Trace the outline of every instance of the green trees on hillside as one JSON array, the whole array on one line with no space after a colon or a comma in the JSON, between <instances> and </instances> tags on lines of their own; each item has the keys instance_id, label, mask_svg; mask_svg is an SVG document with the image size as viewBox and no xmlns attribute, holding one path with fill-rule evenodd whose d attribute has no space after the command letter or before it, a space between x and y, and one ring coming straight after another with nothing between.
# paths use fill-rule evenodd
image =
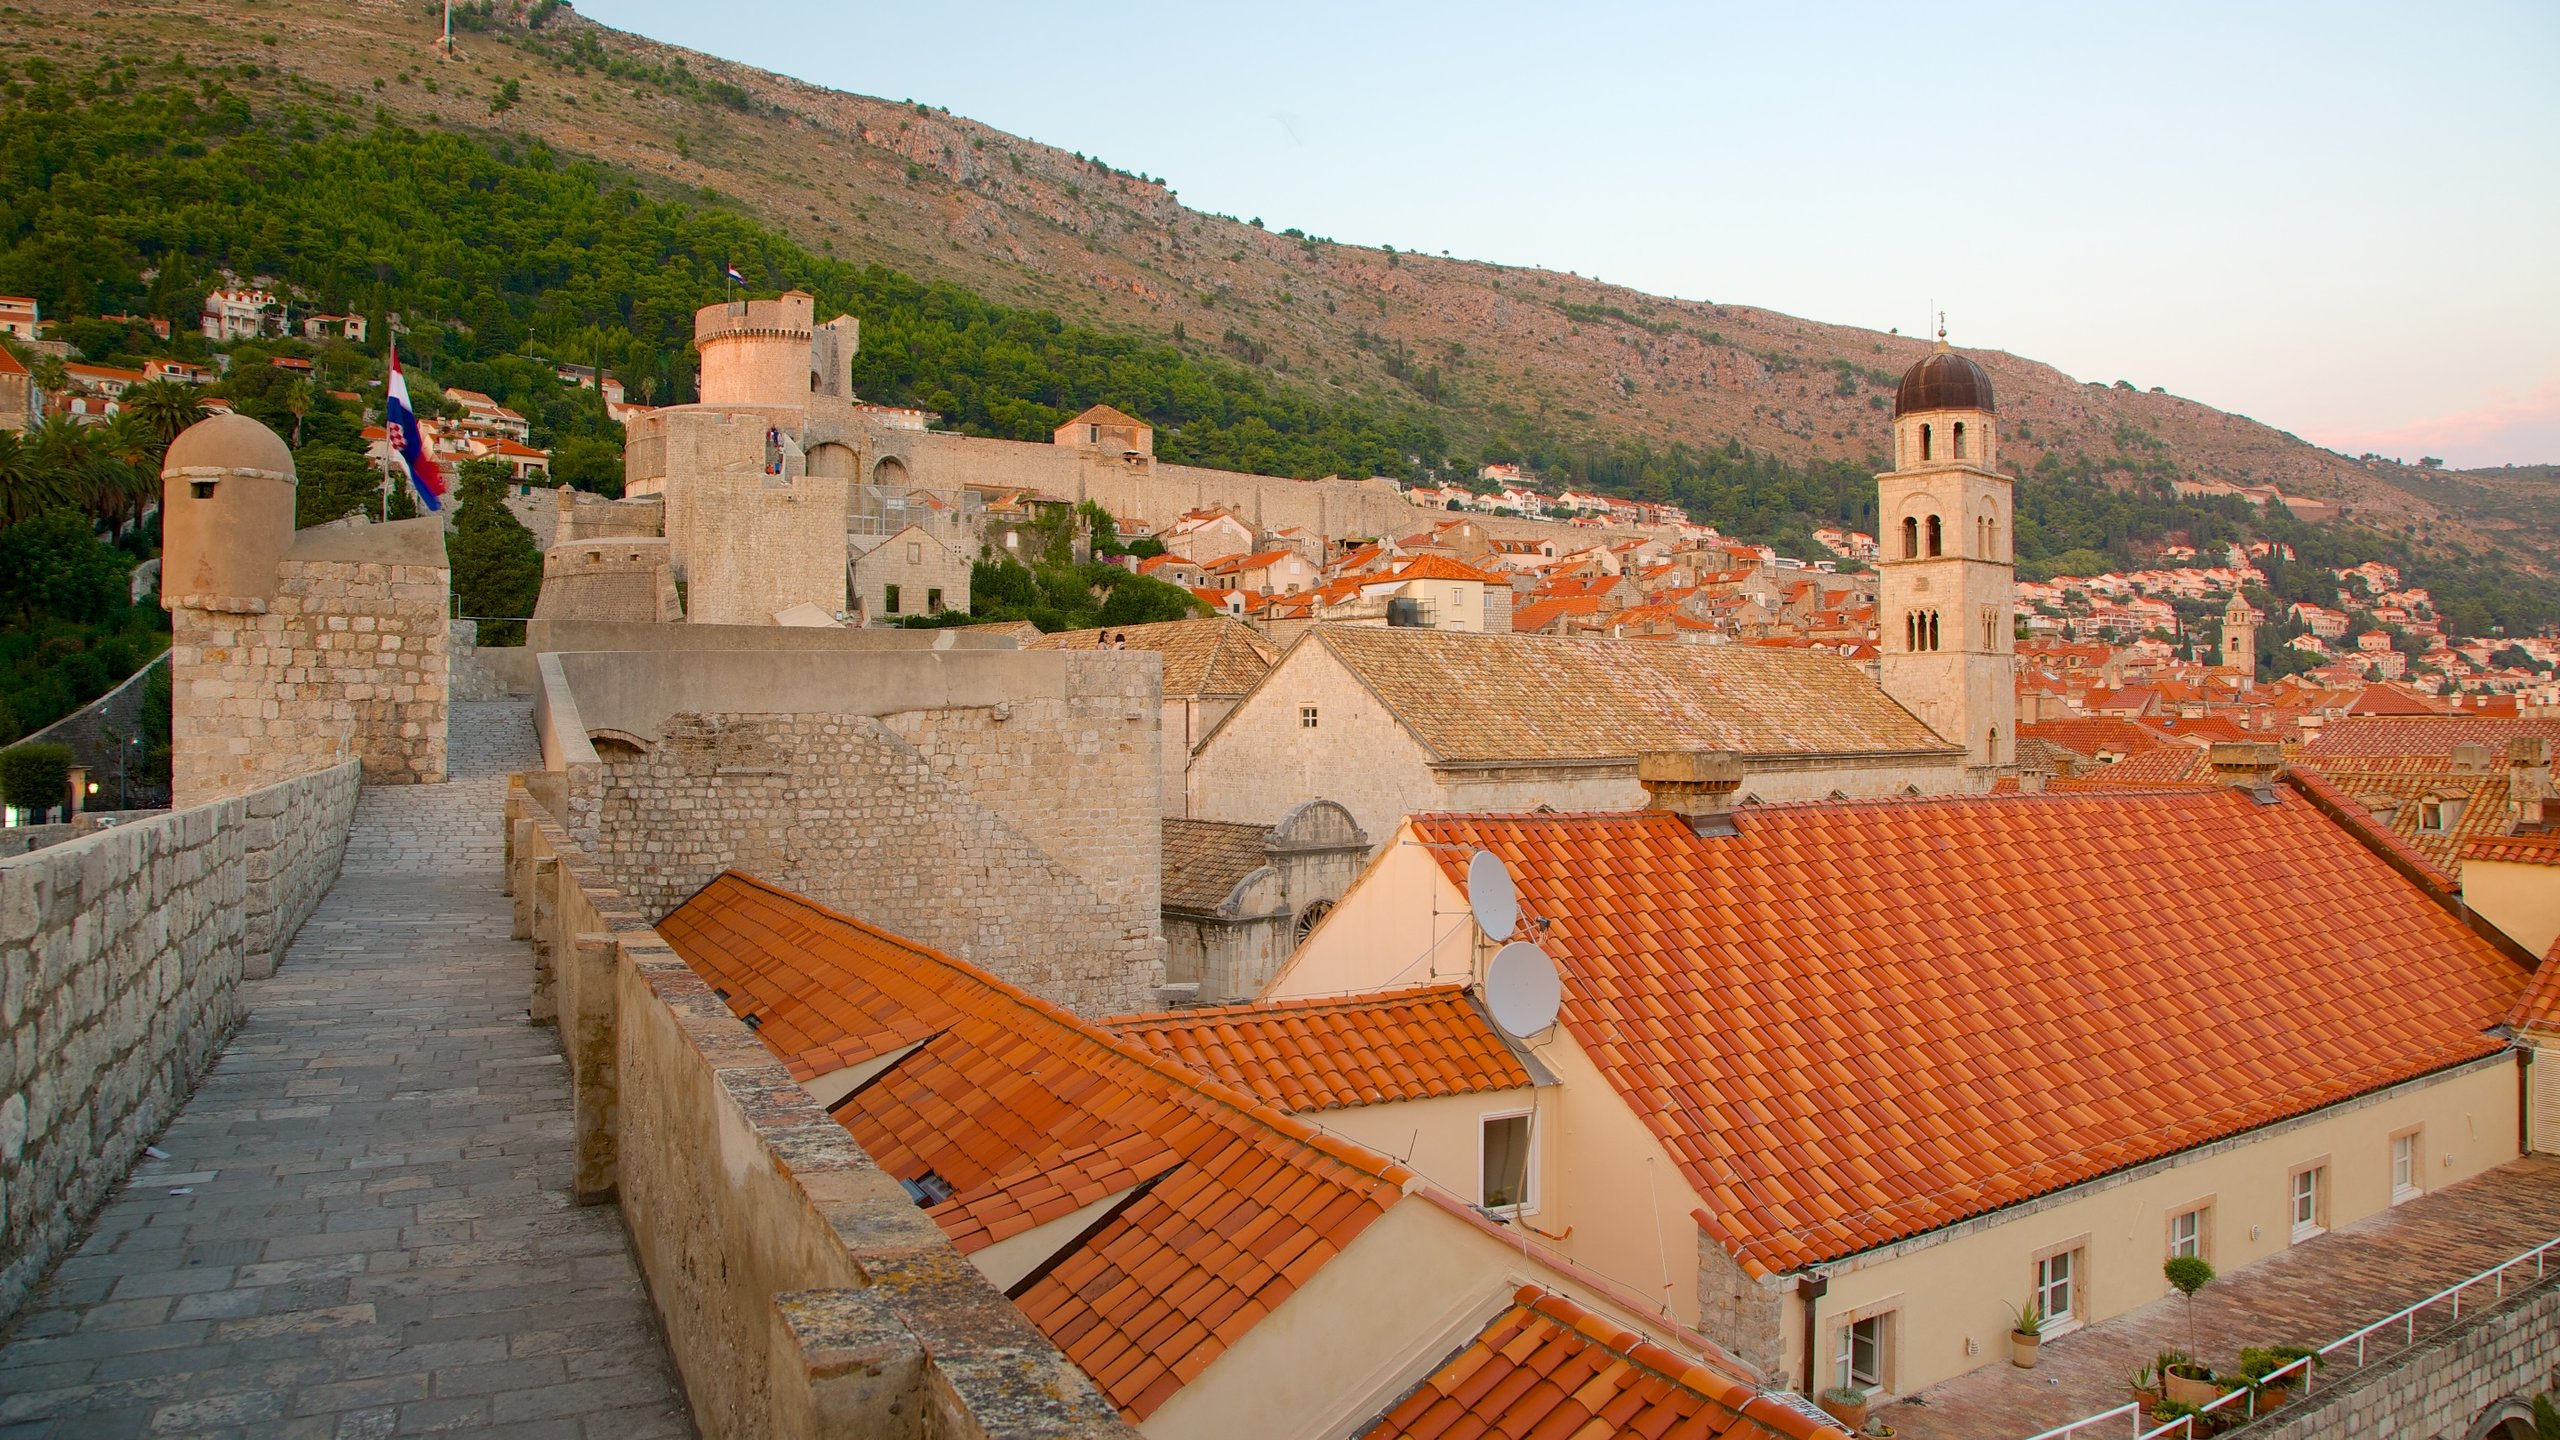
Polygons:
<instances>
[{"instance_id":1,"label":"green trees on hillside","mask_svg":"<svg viewBox=\"0 0 2560 1440\"><path fill-rule=\"evenodd\" d=\"M460 464L454 492L458 503L447 543L454 599L461 615L478 618L478 642L489 646L522 644L522 618L530 616L541 592L542 560L535 537L505 506L510 472L502 461L473 459Z\"/></svg>"}]
</instances>

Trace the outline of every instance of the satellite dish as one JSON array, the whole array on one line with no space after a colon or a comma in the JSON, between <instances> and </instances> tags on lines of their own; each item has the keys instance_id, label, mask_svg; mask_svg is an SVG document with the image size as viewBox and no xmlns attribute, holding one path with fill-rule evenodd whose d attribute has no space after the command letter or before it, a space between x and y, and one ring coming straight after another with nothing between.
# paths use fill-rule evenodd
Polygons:
<instances>
[{"instance_id":1,"label":"satellite dish","mask_svg":"<svg viewBox=\"0 0 2560 1440\"><path fill-rule=\"evenodd\" d=\"M1473 853L1468 866L1468 894L1475 921L1488 938L1497 942L1508 939L1518 925L1518 900L1515 884L1505 864L1488 850L1478 849Z\"/></svg>"},{"instance_id":2,"label":"satellite dish","mask_svg":"<svg viewBox=\"0 0 2560 1440\"><path fill-rule=\"evenodd\" d=\"M1504 945L1489 963L1484 989L1486 1003L1496 1023L1511 1036L1527 1038L1547 1029L1555 1022L1561 1002L1560 976L1551 958L1534 942L1519 941Z\"/></svg>"}]
</instances>

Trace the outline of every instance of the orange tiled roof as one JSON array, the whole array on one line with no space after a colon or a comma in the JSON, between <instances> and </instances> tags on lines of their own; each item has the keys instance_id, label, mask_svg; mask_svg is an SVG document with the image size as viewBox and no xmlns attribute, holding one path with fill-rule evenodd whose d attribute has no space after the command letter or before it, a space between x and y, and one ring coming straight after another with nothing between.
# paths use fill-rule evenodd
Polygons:
<instances>
[{"instance_id":1,"label":"orange tiled roof","mask_svg":"<svg viewBox=\"0 0 2560 1440\"><path fill-rule=\"evenodd\" d=\"M2456 744L2482 744L2490 747L2492 764L2504 766L2510 739L2544 737L2560 750L2560 720L2465 715L2461 716L2351 717L2330 721L2302 752L2304 762L2318 764L2346 756L2372 757L2430 755L2449 758Z\"/></svg>"},{"instance_id":2,"label":"orange tiled roof","mask_svg":"<svg viewBox=\"0 0 2560 1440\"><path fill-rule=\"evenodd\" d=\"M1098 402L1080 413L1067 423L1072 424L1098 424L1146 427L1147 423L1108 404Z\"/></svg>"},{"instance_id":3,"label":"orange tiled roof","mask_svg":"<svg viewBox=\"0 0 2560 1440\"><path fill-rule=\"evenodd\" d=\"M1292 1000L1116 1017L1100 1022L1108 1029L1294 1113L1529 1086L1532 1078L1463 986L1443 985L1361 996Z\"/></svg>"},{"instance_id":4,"label":"orange tiled roof","mask_svg":"<svg viewBox=\"0 0 2560 1440\"><path fill-rule=\"evenodd\" d=\"M2209 748L2203 746L2173 741L2127 755L2111 764L2098 767L2089 777L2119 784L2158 784L2213 779Z\"/></svg>"},{"instance_id":5,"label":"orange tiled roof","mask_svg":"<svg viewBox=\"0 0 2560 1440\"><path fill-rule=\"evenodd\" d=\"M2519 1030L2560 1031L2560 941L2556 941L2550 953L2545 955L2535 970L2531 982L2510 1018L2510 1023Z\"/></svg>"},{"instance_id":6,"label":"orange tiled roof","mask_svg":"<svg viewBox=\"0 0 2560 1440\"><path fill-rule=\"evenodd\" d=\"M2059 720L2024 723L2017 730L2021 740L2037 740L2056 745L2086 759L2094 759L2104 749L2127 757L2170 743L2155 730L2130 720L2109 716L2088 716Z\"/></svg>"},{"instance_id":7,"label":"orange tiled roof","mask_svg":"<svg viewBox=\"0 0 2560 1440\"><path fill-rule=\"evenodd\" d=\"M1504 583L1501 579L1448 556L1426 554L1415 557L1394 573L1393 578L1399 581L1439 579L1499 585Z\"/></svg>"},{"instance_id":8,"label":"orange tiled roof","mask_svg":"<svg viewBox=\"0 0 2560 1440\"><path fill-rule=\"evenodd\" d=\"M884 1171L907 1182L937 1175L954 1193L927 1211L963 1248L977 1248L1077 1207L1068 1200L1158 1163L1140 1136L1167 1146L1181 1162L1014 1295L1019 1308L1128 1415L1143 1420L1295 1290L1399 1197L1411 1172L1034 998L965 963L736 872L725 872L666 917L657 930L800 1079L923 1042L831 1112Z\"/></svg>"},{"instance_id":9,"label":"orange tiled roof","mask_svg":"<svg viewBox=\"0 0 2560 1440\"><path fill-rule=\"evenodd\" d=\"M2418 755L2332 756L2321 762L2304 761L2302 768L2319 776L2358 808L2369 825L2387 829L2400 843L2423 855L2430 867L2448 877L2465 843L2506 834L2512 819L2507 771L2499 765L2471 775L2457 771L2447 757ZM2449 827L2424 829L2425 801L2457 802ZM2386 826L2377 809L2390 812Z\"/></svg>"},{"instance_id":10,"label":"orange tiled roof","mask_svg":"<svg viewBox=\"0 0 2560 1440\"><path fill-rule=\"evenodd\" d=\"M2532 834L2502 836L2473 840L2460 849L2460 859L2551 866L2560 866L2560 833Z\"/></svg>"},{"instance_id":11,"label":"orange tiled roof","mask_svg":"<svg viewBox=\"0 0 2560 1440\"><path fill-rule=\"evenodd\" d=\"M1572 1300L1533 1285L1519 1288L1510 1306L1362 1432L1363 1440L1526 1440L1592 1440L1606 1436L1732 1437L1736 1440L1831 1440L1846 1433L1605 1319Z\"/></svg>"},{"instance_id":12,"label":"orange tiled roof","mask_svg":"<svg viewBox=\"0 0 2560 1440\"><path fill-rule=\"evenodd\" d=\"M1512 618L1513 630L1517 633L1530 633L1542 630L1560 616L1596 615L1601 602L1593 596L1561 596L1536 601L1515 611Z\"/></svg>"},{"instance_id":13,"label":"orange tiled roof","mask_svg":"<svg viewBox=\"0 0 2560 1440\"><path fill-rule=\"evenodd\" d=\"M1200 913L1213 912L1248 874L1268 863L1269 828L1265 825L1166 817L1160 821L1162 864L1160 903L1162 909Z\"/></svg>"},{"instance_id":14,"label":"orange tiled roof","mask_svg":"<svg viewBox=\"0 0 2560 1440\"><path fill-rule=\"evenodd\" d=\"M1669 814L1417 816L1411 823L1456 887L1476 846L1504 858L1564 975L1563 1023L1706 1200L1710 1232L1745 1261L1780 1271L1858 1252L2499 1050L2496 1026L2523 992L2526 972L2293 788L2268 805L2228 786L1746 808L1734 837L1703 838Z\"/></svg>"}]
</instances>

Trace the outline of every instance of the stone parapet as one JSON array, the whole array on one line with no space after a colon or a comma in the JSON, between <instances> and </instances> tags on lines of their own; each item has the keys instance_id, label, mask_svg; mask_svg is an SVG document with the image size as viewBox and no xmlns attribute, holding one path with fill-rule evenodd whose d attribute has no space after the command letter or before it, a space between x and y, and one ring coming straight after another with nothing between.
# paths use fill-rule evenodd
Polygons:
<instances>
[{"instance_id":1,"label":"stone parapet","mask_svg":"<svg viewBox=\"0 0 2560 1440\"><path fill-rule=\"evenodd\" d=\"M2521 1293L2512 1287L2503 1301L2492 1299L2485 1285L2477 1288L2460 1321L2431 1335L2421 1333L2415 1346L2334 1380L2329 1378L2350 1355L2333 1356L2331 1370L2315 1377L2309 1395L2234 1433L2259 1440L2382 1440L2386 1437L2509 1433L2485 1425L2499 1401L2529 1400L2560 1383L2560 1277L2537 1282L2520 1268ZM2401 1344L2397 1332L2374 1337L2373 1350L2378 1356ZM2530 1406L2517 1406L2530 1421Z\"/></svg>"},{"instance_id":2,"label":"stone parapet","mask_svg":"<svg viewBox=\"0 0 2560 1440\"><path fill-rule=\"evenodd\" d=\"M244 975L265 975L337 874L359 786L359 766L350 762L216 802L114 827L0 863L0 1021L8 1036L0 1060L0 1313L13 1311L69 1246L213 1062L242 1015L237 987Z\"/></svg>"},{"instance_id":3,"label":"stone parapet","mask_svg":"<svg viewBox=\"0 0 2560 1440\"><path fill-rule=\"evenodd\" d=\"M582 1202L619 1203L700 1430L707 1437L1125 1437L1135 1434L1085 1377L966 1259L657 934L563 826L544 787L514 778L507 798L508 880L570 1066L577 1148L573 1183Z\"/></svg>"}]
</instances>

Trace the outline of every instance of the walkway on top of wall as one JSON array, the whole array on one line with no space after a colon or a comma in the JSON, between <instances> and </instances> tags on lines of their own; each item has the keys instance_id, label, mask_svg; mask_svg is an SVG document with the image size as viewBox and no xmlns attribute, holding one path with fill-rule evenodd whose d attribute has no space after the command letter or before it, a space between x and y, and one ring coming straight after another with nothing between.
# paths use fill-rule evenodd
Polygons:
<instances>
[{"instance_id":1,"label":"walkway on top of wall","mask_svg":"<svg viewBox=\"0 0 2560 1440\"><path fill-rule=\"evenodd\" d=\"M2560 1235L2560 1158L2527 1157L2275 1254L2254 1265L2226 1274L2198 1293L2194 1309L2196 1340L2208 1362L2228 1367L2241 1345L2325 1344ZM1905 1440L2018 1440L2114 1407L2128 1400L2128 1377L2165 1349L2188 1349L2186 1302L2172 1295L2045 1344L2034 1369L2019 1370L2002 1358L1878 1413ZM2440 1305L2420 1316L2419 1344L2450 1320L2449 1308ZM2353 1362L2332 1359L2319 1384L2347 1379ZM2368 1358L2376 1364L2399 1352L2396 1343L2376 1343ZM2495 1293L2484 1285L2465 1300L2465 1316ZM2130 1434L2113 1424L2081 1433L2093 1437Z\"/></svg>"},{"instance_id":2,"label":"walkway on top of wall","mask_svg":"<svg viewBox=\"0 0 2560 1440\"><path fill-rule=\"evenodd\" d=\"M243 985L247 1023L158 1144L168 1158L146 1161L23 1315L0 1353L0 1436L229 1435L343 1437L454 1429L477 1435L635 1440L693 1434L615 1209L570 1204L570 1100L556 1036L524 1019L530 967L500 888L504 774L535 762L529 709L522 701L453 706L450 784L363 790L341 876L273 979Z\"/></svg>"}]
</instances>

